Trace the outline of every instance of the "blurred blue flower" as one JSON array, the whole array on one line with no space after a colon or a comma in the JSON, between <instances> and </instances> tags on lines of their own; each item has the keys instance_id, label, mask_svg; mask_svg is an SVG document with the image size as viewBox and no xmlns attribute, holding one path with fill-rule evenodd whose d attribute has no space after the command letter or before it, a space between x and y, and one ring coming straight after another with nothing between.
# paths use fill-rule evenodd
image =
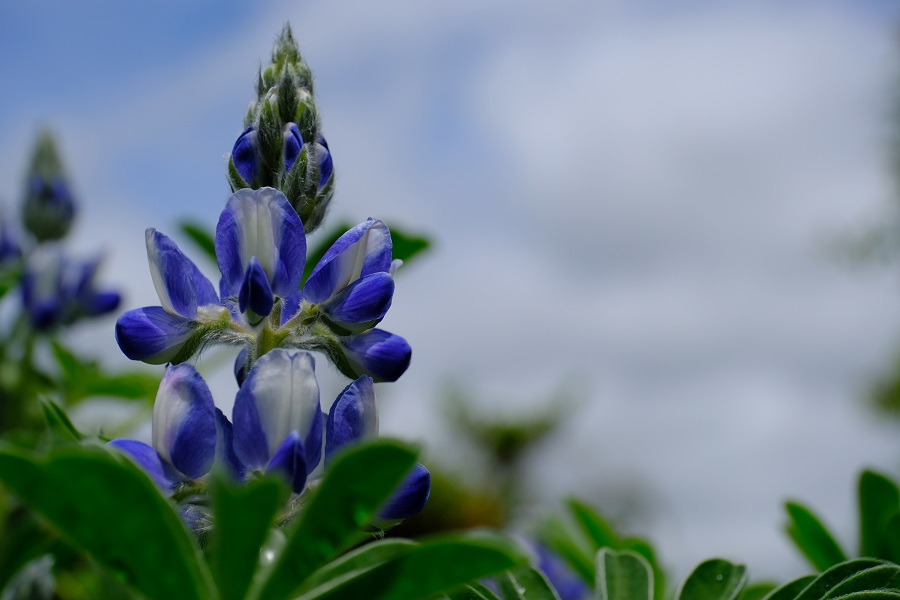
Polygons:
<instances>
[{"instance_id":1,"label":"blurred blue flower","mask_svg":"<svg viewBox=\"0 0 900 600\"><path fill-rule=\"evenodd\" d=\"M561 558L542 544L535 542L532 546L535 552L537 560L536 566L546 577L548 581L558 593L560 600L586 600L592 597L591 588L575 573L569 567Z\"/></svg>"},{"instance_id":2,"label":"blurred blue flower","mask_svg":"<svg viewBox=\"0 0 900 600\"><path fill-rule=\"evenodd\" d=\"M234 368L239 380L256 359L276 347L323 350L349 378L368 373L378 380L394 381L407 369L412 350L401 337L373 328L389 310L394 290L393 271L399 262L391 260L391 235L385 223L371 218L348 231L327 251L301 290L306 254L306 240L303 225L283 194L271 187L257 190L241 189L230 197L216 227L215 246L221 277L218 296L212 285L170 239L153 229L147 231L147 247L152 277L162 306L141 308L124 313L117 323L116 336L121 349L130 358L152 363L179 362L191 357L203 343L231 343L245 347Z\"/></svg>"},{"instance_id":3,"label":"blurred blue flower","mask_svg":"<svg viewBox=\"0 0 900 600\"><path fill-rule=\"evenodd\" d=\"M23 221L27 230L32 233L39 242L61 239L67 234L74 220L75 214L75 202L68 185L62 177L56 176L48 178L36 175L29 180L26 197L23 207Z\"/></svg>"},{"instance_id":4,"label":"blurred blue flower","mask_svg":"<svg viewBox=\"0 0 900 600\"><path fill-rule=\"evenodd\" d=\"M21 285L23 305L32 325L36 330L45 331L61 325L70 325L82 318L104 315L117 309L121 299L120 293L109 290L97 290L94 281L101 259L81 261L66 258L59 246L51 244L38 247L27 259Z\"/></svg>"},{"instance_id":5,"label":"blurred blue flower","mask_svg":"<svg viewBox=\"0 0 900 600\"><path fill-rule=\"evenodd\" d=\"M0 269L18 261L22 256L22 251L19 239L12 227L8 219L0 213Z\"/></svg>"}]
</instances>

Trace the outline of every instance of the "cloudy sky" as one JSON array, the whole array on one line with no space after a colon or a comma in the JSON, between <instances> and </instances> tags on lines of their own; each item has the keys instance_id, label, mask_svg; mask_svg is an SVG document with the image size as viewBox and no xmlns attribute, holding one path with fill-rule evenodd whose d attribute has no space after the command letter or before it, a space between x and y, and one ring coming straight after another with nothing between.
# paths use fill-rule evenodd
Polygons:
<instances>
[{"instance_id":1,"label":"cloudy sky","mask_svg":"<svg viewBox=\"0 0 900 600\"><path fill-rule=\"evenodd\" d=\"M521 412L564 385L576 391L579 414L536 462L535 495L544 500L569 492L600 499L618 486L639 485L657 514L634 528L658 541L663 557L680 572L714 553L747 562L757 576L791 576L805 569L781 535L781 503L787 496L806 499L855 547L853 481L862 464L898 473L898 429L867 411L861 401L874 376L888 367L900 340L900 285L891 269L849 270L824 256L824 239L891 219L892 184L886 168L889 100L897 80L897 10L877 1L736 2L580 1L248 3L205 1L146 5L22 2L0 8L5 28L0 47L0 203L14 211L34 133L44 123L57 133L83 207L73 244L81 250L107 249L106 278L127 290L127 308L156 303L144 256L142 230L151 225L171 232L185 216L213 225L228 193L223 170L252 93L256 70L284 21L290 21L316 76L318 102L339 178L332 219L374 217L434 236L435 252L403 272L385 328L407 337L415 349L412 367L399 383L380 389L384 431L427 442L432 461L451 463L461 454L436 408L445 381L455 380L474 392L487 412ZM125 368L108 322L79 332L79 340L100 349L110 365ZM234 385L223 371L212 386L226 408ZM342 382L323 366L323 397L333 397Z\"/></svg>"}]
</instances>

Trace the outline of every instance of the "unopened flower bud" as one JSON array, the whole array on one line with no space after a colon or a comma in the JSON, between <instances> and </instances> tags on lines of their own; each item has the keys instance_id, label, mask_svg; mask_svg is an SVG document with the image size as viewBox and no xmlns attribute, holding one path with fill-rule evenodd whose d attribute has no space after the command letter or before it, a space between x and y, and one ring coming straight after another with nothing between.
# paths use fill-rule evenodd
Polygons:
<instances>
[{"instance_id":1,"label":"unopened flower bud","mask_svg":"<svg viewBox=\"0 0 900 600\"><path fill-rule=\"evenodd\" d=\"M39 138L30 166L22 212L24 227L40 242L62 239L68 232L75 216L75 203L69 187L65 179L61 163L52 138L48 133L44 133Z\"/></svg>"}]
</instances>

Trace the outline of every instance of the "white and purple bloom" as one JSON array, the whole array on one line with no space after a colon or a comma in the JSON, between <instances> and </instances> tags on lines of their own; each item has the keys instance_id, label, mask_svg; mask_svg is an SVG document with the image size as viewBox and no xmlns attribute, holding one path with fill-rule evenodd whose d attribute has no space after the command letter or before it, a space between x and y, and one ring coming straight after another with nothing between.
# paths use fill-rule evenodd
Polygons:
<instances>
[{"instance_id":1,"label":"white and purple bloom","mask_svg":"<svg viewBox=\"0 0 900 600\"><path fill-rule=\"evenodd\" d=\"M283 347L325 351L343 373L353 378L366 373L381 381L394 381L407 369L412 351L403 338L374 328L390 307L394 289L393 270L400 261L391 261L391 235L385 223L371 218L345 233L322 258L301 290L306 254L306 240L303 225L283 194L271 187L257 190L241 189L230 197L216 227L215 245L220 273L219 297L211 284L169 238L152 229L147 231L147 248L151 272L162 306L137 309L124 314L117 323L116 334L121 349L129 358L157 364L182 361L192 356L202 344L212 342L233 343L244 347L236 365L236 374L246 373L255 360L274 348Z\"/></svg>"},{"instance_id":2,"label":"white and purple bloom","mask_svg":"<svg viewBox=\"0 0 900 600\"><path fill-rule=\"evenodd\" d=\"M152 445L133 440L121 439L113 440L108 444L125 452L145 470L163 491L170 493L181 482L200 478L209 472L215 459L217 435L214 402L206 383L192 365L169 366L161 382L154 406L152 425Z\"/></svg>"},{"instance_id":3,"label":"white and purple bloom","mask_svg":"<svg viewBox=\"0 0 900 600\"><path fill-rule=\"evenodd\" d=\"M278 349L261 357L252 368L236 397L232 415L233 425L219 417L219 425L223 442L230 438L233 442L233 450L225 447L222 454L234 474L253 471L278 472L286 477L295 493L300 493L305 486L307 478L319 463L322 455L323 422L313 356L306 352Z\"/></svg>"},{"instance_id":4,"label":"white and purple bloom","mask_svg":"<svg viewBox=\"0 0 900 600\"><path fill-rule=\"evenodd\" d=\"M121 298L119 293L109 290L97 290L95 280L101 258L83 261L65 258L60 247L53 244L39 246L28 258L23 274L21 287L23 306L33 327L40 331L46 331L61 325L69 325L84 317L102 316L118 308Z\"/></svg>"}]
</instances>

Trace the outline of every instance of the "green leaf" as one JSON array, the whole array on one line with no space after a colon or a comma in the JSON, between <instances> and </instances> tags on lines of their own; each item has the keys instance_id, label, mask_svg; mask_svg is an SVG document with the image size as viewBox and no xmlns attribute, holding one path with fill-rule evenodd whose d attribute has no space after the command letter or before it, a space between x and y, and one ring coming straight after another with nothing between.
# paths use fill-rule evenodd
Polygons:
<instances>
[{"instance_id":1,"label":"green leaf","mask_svg":"<svg viewBox=\"0 0 900 600\"><path fill-rule=\"evenodd\" d=\"M491 591L479 583L473 582L447 594L449 600L501 600Z\"/></svg>"},{"instance_id":2,"label":"green leaf","mask_svg":"<svg viewBox=\"0 0 900 600\"><path fill-rule=\"evenodd\" d=\"M884 530L889 520L900 508L900 491L895 483L886 477L872 471L866 470L861 475L859 483L860 541L860 555L865 556L882 558L888 555L887 541Z\"/></svg>"},{"instance_id":3,"label":"green leaf","mask_svg":"<svg viewBox=\"0 0 900 600\"><path fill-rule=\"evenodd\" d=\"M315 591L317 587L330 585L335 581L350 574L358 575L379 565L402 555L406 553L416 546L415 542L404 539L387 539L368 544L345 555L329 563L317 571L307 579L298 591L298 594Z\"/></svg>"},{"instance_id":4,"label":"green leaf","mask_svg":"<svg viewBox=\"0 0 900 600\"><path fill-rule=\"evenodd\" d=\"M143 372L136 371L114 374L106 374L100 373L84 382L82 392L84 397L112 397L133 400L144 400L151 404L155 398L160 382L160 376Z\"/></svg>"},{"instance_id":5,"label":"green leaf","mask_svg":"<svg viewBox=\"0 0 900 600\"><path fill-rule=\"evenodd\" d=\"M593 545L593 553L605 547L620 550L619 540L610 525L598 514L588 506L574 499L568 499L567 505L575 520L587 538Z\"/></svg>"},{"instance_id":6,"label":"green leaf","mask_svg":"<svg viewBox=\"0 0 900 600\"><path fill-rule=\"evenodd\" d=\"M833 598L833 600L895 600L900 599L900 593L891 591L873 590L875 591L867 591L857 592Z\"/></svg>"},{"instance_id":7,"label":"green leaf","mask_svg":"<svg viewBox=\"0 0 900 600\"><path fill-rule=\"evenodd\" d=\"M531 567L527 567L505 573L498 578L505 600L559 600L559 596L553 588L547 581L543 574Z\"/></svg>"},{"instance_id":8,"label":"green leaf","mask_svg":"<svg viewBox=\"0 0 900 600\"><path fill-rule=\"evenodd\" d=\"M900 510L889 519L885 528L884 532L887 542L888 558L895 563L900 563Z\"/></svg>"},{"instance_id":9,"label":"green leaf","mask_svg":"<svg viewBox=\"0 0 900 600\"><path fill-rule=\"evenodd\" d=\"M820 600L827 592L846 579L864 570L883 564L883 561L869 558L862 558L841 563L832 567L814 579L800 594L796 596L796 600Z\"/></svg>"},{"instance_id":10,"label":"green leaf","mask_svg":"<svg viewBox=\"0 0 900 600\"><path fill-rule=\"evenodd\" d=\"M542 526L539 535L539 540L563 560L583 581L592 587L595 585L595 569L594 560L591 553L580 545L578 540L574 539L566 524L558 519L549 519Z\"/></svg>"},{"instance_id":11,"label":"green leaf","mask_svg":"<svg viewBox=\"0 0 900 600\"><path fill-rule=\"evenodd\" d=\"M390 227L392 242L392 258L403 260L406 264L413 258L426 250L430 247L431 243L428 238L418 235L410 234L403 231L394 226Z\"/></svg>"},{"instance_id":12,"label":"green leaf","mask_svg":"<svg viewBox=\"0 0 900 600\"><path fill-rule=\"evenodd\" d=\"M203 225L190 221L183 221L178 225L182 233L215 264L217 263L217 259L215 251L215 243L213 234L208 231Z\"/></svg>"},{"instance_id":13,"label":"green leaf","mask_svg":"<svg viewBox=\"0 0 900 600\"><path fill-rule=\"evenodd\" d=\"M211 570L223 600L242 600L249 588L260 557L260 549L265 541L277 510L287 497L287 491L279 481L269 478L251 481L244 485L234 485L222 475L215 479L211 492L215 527L212 534L209 558Z\"/></svg>"},{"instance_id":14,"label":"green leaf","mask_svg":"<svg viewBox=\"0 0 900 600\"><path fill-rule=\"evenodd\" d=\"M86 437L78 431L62 408L50 399L42 397L40 399L41 407L49 428L52 441L55 445L67 443L77 443Z\"/></svg>"},{"instance_id":15,"label":"green leaf","mask_svg":"<svg viewBox=\"0 0 900 600\"><path fill-rule=\"evenodd\" d=\"M427 238L403 232L392 225L390 229L392 242L392 258L403 260L406 264L413 258L426 250L430 247L430 242ZM313 247L308 247L303 282L307 280L312 271L327 251L342 235L356 225L348 222L340 222L319 236L317 233L318 242Z\"/></svg>"},{"instance_id":16,"label":"green leaf","mask_svg":"<svg viewBox=\"0 0 900 600\"><path fill-rule=\"evenodd\" d=\"M65 538L88 553L101 564L118 573L127 583L150 599L169 600L176 598L187 600L210 598L212 589L211 579L193 540L170 503L158 491L150 478L124 456L116 456L101 447L66 446L58 448L45 457L36 457L13 448L0 446L0 482L42 517Z\"/></svg>"},{"instance_id":17,"label":"green leaf","mask_svg":"<svg viewBox=\"0 0 900 600\"><path fill-rule=\"evenodd\" d=\"M315 571L355 541L361 528L367 524L415 464L416 453L409 447L395 442L380 441L353 446L345 451L331 464L321 485L312 492L312 497L288 536L284 549L269 569L259 574L252 590L251 598L268 599L287 598Z\"/></svg>"},{"instance_id":18,"label":"green leaf","mask_svg":"<svg viewBox=\"0 0 900 600\"><path fill-rule=\"evenodd\" d=\"M763 600L793 600L817 578L815 575L808 575L784 584L778 587L765 596Z\"/></svg>"},{"instance_id":19,"label":"green leaf","mask_svg":"<svg viewBox=\"0 0 900 600\"><path fill-rule=\"evenodd\" d=\"M832 535L816 516L808 509L800 504L788 501L785 506L790 520L785 529L796 545L816 570L823 571L848 559Z\"/></svg>"},{"instance_id":20,"label":"green leaf","mask_svg":"<svg viewBox=\"0 0 900 600\"><path fill-rule=\"evenodd\" d=\"M601 549L597 556L597 582L596 587L599 600L652 600L653 596L652 570L645 558L632 551L622 551L618 552L607 549Z\"/></svg>"},{"instance_id":21,"label":"green leaf","mask_svg":"<svg viewBox=\"0 0 900 600\"><path fill-rule=\"evenodd\" d=\"M740 600L761 600L777 588L777 584L767 583L758 583L749 585L740 596Z\"/></svg>"},{"instance_id":22,"label":"green leaf","mask_svg":"<svg viewBox=\"0 0 900 600\"><path fill-rule=\"evenodd\" d=\"M655 600L663 600L666 596L666 574L657 560L655 552L652 546L645 540L638 538L626 538L621 540L620 544L622 549L632 550L645 558L651 566L653 572L654 596Z\"/></svg>"},{"instance_id":23,"label":"green leaf","mask_svg":"<svg viewBox=\"0 0 900 600\"><path fill-rule=\"evenodd\" d=\"M841 597L856 592L878 590L900 590L900 568L896 565L884 564L860 572L845 579L840 583L836 585L827 593L823 596L823 600Z\"/></svg>"},{"instance_id":24,"label":"green leaf","mask_svg":"<svg viewBox=\"0 0 900 600\"><path fill-rule=\"evenodd\" d=\"M316 591L301 596L300 600L335 600L339 599L394 600L410 600L418 598L427 598L456 589L463 584L499 573L528 563L527 557L515 544L499 536L483 535L456 535L433 539L416 546L400 556L355 576L332 582L331 587L320 587Z\"/></svg>"},{"instance_id":25,"label":"green leaf","mask_svg":"<svg viewBox=\"0 0 900 600\"><path fill-rule=\"evenodd\" d=\"M676 597L680 600L733 600L739 597L747 582L746 566L731 563L722 559L710 559L698 565L685 581Z\"/></svg>"}]
</instances>

